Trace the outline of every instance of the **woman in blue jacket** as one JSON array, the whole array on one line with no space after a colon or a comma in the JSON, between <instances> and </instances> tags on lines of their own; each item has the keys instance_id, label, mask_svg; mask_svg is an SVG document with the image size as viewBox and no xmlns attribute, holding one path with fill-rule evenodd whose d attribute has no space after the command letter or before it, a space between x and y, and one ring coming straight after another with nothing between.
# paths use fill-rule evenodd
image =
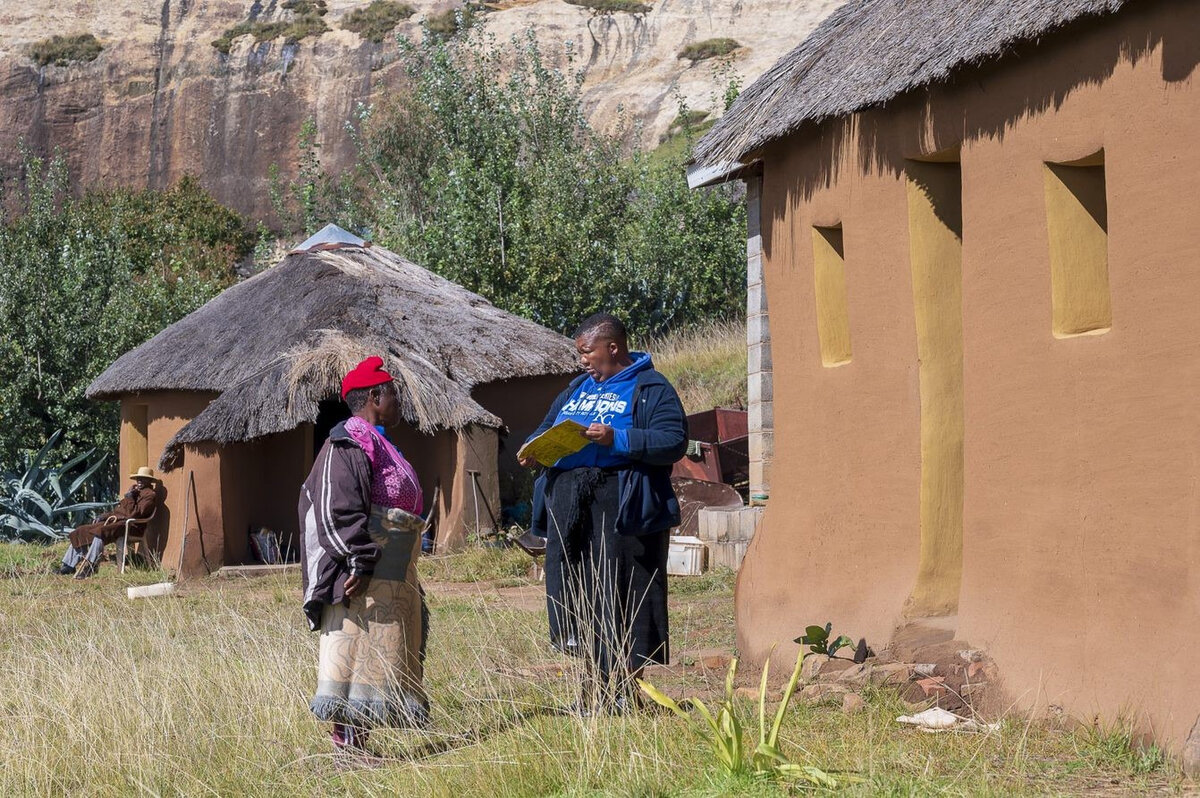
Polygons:
<instances>
[{"instance_id":1,"label":"woman in blue jacket","mask_svg":"<svg viewBox=\"0 0 1200 798\"><path fill-rule=\"evenodd\" d=\"M630 699L632 681L648 663L668 663L669 653L666 565L670 528L679 523L679 506L670 481L671 465L684 455L687 443L686 417L676 391L662 374L655 371L649 354L628 351L625 325L611 314L596 314L583 322L573 336L584 372L560 394L532 438L566 418L582 423L588 443L581 451L558 460L537 483L546 507L547 560L547 595L552 641L561 648L588 656L595 682L581 699L579 710L622 712ZM535 465L528 458L521 465Z\"/></svg>"}]
</instances>

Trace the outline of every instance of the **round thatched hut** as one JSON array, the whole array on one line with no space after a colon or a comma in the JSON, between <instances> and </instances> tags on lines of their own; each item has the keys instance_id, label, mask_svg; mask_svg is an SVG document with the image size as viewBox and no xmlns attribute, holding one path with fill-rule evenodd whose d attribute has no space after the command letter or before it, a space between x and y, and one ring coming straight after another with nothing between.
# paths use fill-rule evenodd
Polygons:
<instances>
[{"instance_id":1,"label":"round thatched hut","mask_svg":"<svg viewBox=\"0 0 1200 798\"><path fill-rule=\"evenodd\" d=\"M417 469L434 520L439 551L459 547L470 529L494 527L500 522L501 490L525 478L515 461L515 450L577 368L570 339L496 308L485 299L394 254L330 225L264 272L233 287L119 359L88 387L89 399L121 401L120 473L148 464L162 469L167 499L151 527L167 565L175 566L186 531L184 575L250 561L247 530L265 527L296 537L298 490L330 428L348 414L339 397L340 377L360 359L378 353L397 379L404 423L388 433Z\"/></svg>"}]
</instances>

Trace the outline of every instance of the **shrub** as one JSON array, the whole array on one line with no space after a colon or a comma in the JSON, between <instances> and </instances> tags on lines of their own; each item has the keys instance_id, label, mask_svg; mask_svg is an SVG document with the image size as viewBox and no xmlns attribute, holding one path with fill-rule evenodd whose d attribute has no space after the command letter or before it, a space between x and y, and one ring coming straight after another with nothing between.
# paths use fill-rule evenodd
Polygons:
<instances>
[{"instance_id":1,"label":"shrub","mask_svg":"<svg viewBox=\"0 0 1200 798\"><path fill-rule=\"evenodd\" d=\"M693 63L712 58L727 55L742 46L733 38L713 38L698 42L692 43L684 47L679 53L677 57L681 59L687 59Z\"/></svg>"},{"instance_id":2,"label":"shrub","mask_svg":"<svg viewBox=\"0 0 1200 798\"><path fill-rule=\"evenodd\" d=\"M269 22L245 21L225 31L221 37L211 42L212 46L223 54L228 55L235 40L246 35L252 35L257 43L275 40L282 37L287 44L294 44L306 38L321 35L330 29L322 18L325 10L296 15L291 21L275 21ZM305 8L313 4L304 4Z\"/></svg>"},{"instance_id":3,"label":"shrub","mask_svg":"<svg viewBox=\"0 0 1200 798\"><path fill-rule=\"evenodd\" d=\"M436 38L445 38L452 37L471 28L479 16L487 11L486 7L475 3L469 3L459 8L451 8L441 13L432 15L427 18L425 25L429 32Z\"/></svg>"},{"instance_id":4,"label":"shrub","mask_svg":"<svg viewBox=\"0 0 1200 798\"><path fill-rule=\"evenodd\" d=\"M211 45L221 53L227 55L231 52L233 41L245 35L255 35L256 41L261 41L258 37L261 33L265 33L268 24L248 21L244 21L226 30L219 38L212 41ZM268 35L268 40L278 34ZM274 23L281 26L281 23Z\"/></svg>"},{"instance_id":5,"label":"shrub","mask_svg":"<svg viewBox=\"0 0 1200 798\"><path fill-rule=\"evenodd\" d=\"M588 125L581 96L582 74L546 65L531 32L500 47L488 36L401 38L401 58L409 77L405 89L379 105L360 109L357 168L331 175L322 168L314 142L302 140L298 180L274 185L273 196L290 233L309 232L333 220L488 298L499 307L563 332L570 332L582 317L603 309L622 315L636 337L717 319L739 319L745 312L745 208L734 185L690 192L683 167L691 144L670 155L623 155L622 138L596 132Z\"/></svg>"},{"instance_id":6,"label":"shrub","mask_svg":"<svg viewBox=\"0 0 1200 798\"><path fill-rule=\"evenodd\" d=\"M320 16L313 14L299 16L285 27L281 34L287 44L294 44L306 38L319 36L331 29Z\"/></svg>"},{"instance_id":7,"label":"shrub","mask_svg":"<svg viewBox=\"0 0 1200 798\"><path fill-rule=\"evenodd\" d=\"M93 403L83 396L87 385L117 357L206 302L234 280L234 263L249 252L254 243L241 216L219 205L189 177L167 192L114 189L72 196L64 162L58 157L48 163L33 157L26 159L22 192L11 199L18 207L0 226L0 315L6 328L0 342L0 467L14 465L29 440L44 440L61 427L63 456L68 458L88 448L115 453L120 412L114 402Z\"/></svg>"},{"instance_id":8,"label":"shrub","mask_svg":"<svg viewBox=\"0 0 1200 798\"><path fill-rule=\"evenodd\" d=\"M40 67L48 65L63 66L73 63L84 63L94 61L104 49L101 44L90 32L69 36L55 35L37 42L30 46L29 54Z\"/></svg>"},{"instance_id":9,"label":"shrub","mask_svg":"<svg viewBox=\"0 0 1200 798\"><path fill-rule=\"evenodd\" d=\"M831 640L832 623L828 623L823 627L816 625L808 625L804 634L793 641L802 646L807 645L811 652L833 657L840 648L854 646L854 641L848 636L843 634Z\"/></svg>"},{"instance_id":10,"label":"shrub","mask_svg":"<svg viewBox=\"0 0 1200 798\"><path fill-rule=\"evenodd\" d=\"M353 10L343 18L341 24L342 28L359 34L362 38L377 44L383 42L385 38L402 21L411 17L416 12L411 5L393 0L374 0L367 7Z\"/></svg>"},{"instance_id":11,"label":"shrub","mask_svg":"<svg viewBox=\"0 0 1200 798\"><path fill-rule=\"evenodd\" d=\"M611 16L617 13L624 13L636 15L644 14L652 11L652 6L633 0L565 0L567 3L589 9L594 16Z\"/></svg>"},{"instance_id":12,"label":"shrub","mask_svg":"<svg viewBox=\"0 0 1200 798\"><path fill-rule=\"evenodd\" d=\"M325 0L285 0L281 4L282 9L291 11L298 16L305 16L309 15L324 16L327 12L327 5Z\"/></svg>"},{"instance_id":13,"label":"shrub","mask_svg":"<svg viewBox=\"0 0 1200 798\"><path fill-rule=\"evenodd\" d=\"M364 188L358 179L357 170L347 170L337 175L326 173L321 166L315 118L308 118L302 122L297 138L298 161L296 165L297 180L283 181L278 166L273 164L268 168L269 192L273 209L285 230L310 235L334 220L346 229L361 230L368 226L359 207Z\"/></svg>"},{"instance_id":14,"label":"shrub","mask_svg":"<svg viewBox=\"0 0 1200 798\"><path fill-rule=\"evenodd\" d=\"M708 111L693 109L685 109L678 114L671 124L671 130L681 130L684 128L694 126L702 122L711 115Z\"/></svg>"}]
</instances>

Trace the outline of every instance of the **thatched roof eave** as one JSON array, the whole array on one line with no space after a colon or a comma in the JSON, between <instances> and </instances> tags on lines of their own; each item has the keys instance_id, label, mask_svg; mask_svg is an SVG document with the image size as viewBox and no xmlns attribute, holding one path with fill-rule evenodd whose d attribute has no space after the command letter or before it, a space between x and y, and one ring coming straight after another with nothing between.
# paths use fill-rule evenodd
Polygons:
<instances>
[{"instance_id":1,"label":"thatched roof eave","mask_svg":"<svg viewBox=\"0 0 1200 798\"><path fill-rule=\"evenodd\" d=\"M163 460L173 461L184 445L211 441L223 444L249 440L284 431L315 420L320 401L338 397L341 376L359 360L374 353L383 357L400 390L402 419L424 432L478 425L501 427L503 422L472 399L473 388L491 382L522 377L576 373L578 367L571 339L499 309L483 298L380 247L347 245L288 254L278 265L230 289L116 361L88 387L87 397L100 400L156 391L210 392L218 396L174 437Z\"/></svg>"},{"instance_id":2,"label":"thatched roof eave","mask_svg":"<svg viewBox=\"0 0 1200 798\"><path fill-rule=\"evenodd\" d=\"M1136 0L898 0L851 0L836 10L803 41L742 92L726 113L696 145L692 166L719 172L726 165L751 163L747 156L775 141L800 132L804 127L883 105L914 90L952 79L960 71L1000 60L1020 45L1089 18L1116 13Z\"/></svg>"}]
</instances>

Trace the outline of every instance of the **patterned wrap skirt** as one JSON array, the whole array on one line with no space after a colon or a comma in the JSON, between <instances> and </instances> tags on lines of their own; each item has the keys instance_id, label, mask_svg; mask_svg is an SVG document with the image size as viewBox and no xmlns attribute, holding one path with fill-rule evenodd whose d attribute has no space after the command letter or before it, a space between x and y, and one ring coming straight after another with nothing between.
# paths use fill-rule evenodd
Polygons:
<instances>
[{"instance_id":1,"label":"patterned wrap skirt","mask_svg":"<svg viewBox=\"0 0 1200 798\"><path fill-rule=\"evenodd\" d=\"M423 523L420 518L402 510L373 505L368 529L374 541L382 546L382 553L364 592L344 604L326 605L322 613L317 691L309 706L318 719L364 728L380 727L419 728L428 723L428 700L423 687L423 664L428 631L428 614L416 571Z\"/></svg>"}]
</instances>

